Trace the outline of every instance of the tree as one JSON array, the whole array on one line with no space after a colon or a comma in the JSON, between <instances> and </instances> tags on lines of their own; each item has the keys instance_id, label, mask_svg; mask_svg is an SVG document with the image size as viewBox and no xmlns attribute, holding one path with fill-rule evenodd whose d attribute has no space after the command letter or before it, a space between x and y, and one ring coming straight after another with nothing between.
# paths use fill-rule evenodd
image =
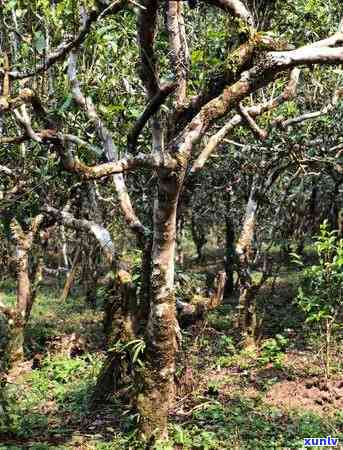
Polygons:
<instances>
[{"instance_id":1,"label":"tree","mask_svg":"<svg viewBox=\"0 0 343 450\"><path fill-rule=\"evenodd\" d=\"M206 0L200 9L214 17L229 18L233 41L221 48L211 73L199 71L195 63L197 55L190 55L185 22L184 3L177 1L161 3L156 0L144 0L139 5L121 0L113 3L101 1L89 2L63 10L64 1L50 9L50 3L44 1L40 7L49 24L44 33L39 35L35 3L24 11L31 21L27 25L14 19L14 32L5 28L3 42L3 90L1 99L2 115L6 118L0 143L8 145L24 143L39 152L43 147L54 161L58 158L67 175L59 175L70 182L76 176L86 183L110 179L110 193L116 196L121 213L141 252L141 273L139 289L130 304L131 334L126 338L144 340L143 365L134 371L137 389L136 404L141 417L140 424L142 437L148 441L167 437L167 417L174 395L175 358L178 346L178 328L174 290L174 258L176 242L178 208L187 180L204 166L210 156L227 135L240 125L246 126L260 142L265 140L269 133L255 122L262 115L278 108L294 96L299 77L298 66L337 65L343 62L342 29L328 37L305 45L302 35L294 40L297 48L293 49L288 41L257 29L256 18L240 0ZM123 63L123 73L114 75L121 80L128 94L127 106L117 103L111 105L111 95L105 97L110 106L102 107L105 90L108 95L109 85L93 89L91 79L83 78L83 86L79 81L90 60L95 64L96 57L90 58L93 28L97 39L96 31L104 19L127 39L120 25L123 16L130 27L136 14L139 56L132 41L125 47L130 57L139 57L138 72L145 94L145 101L141 90L131 87L139 82L131 71L132 81L128 81ZM154 195L152 227L142 221L134 208L126 181L135 177L143 185L148 175L153 178ZM258 174L251 187L245 220L238 244L241 267L246 264L245 256L251 243L257 209L256 192L262 189ZM286 76L289 80L287 86L269 100L251 106L244 100ZM105 57L102 67L117 66L112 52L114 43L108 42L110 50L102 45L101 58ZM27 26L34 37L34 42L24 42L20 58L15 61L14 50L18 47L17 36L23 41ZM270 171L266 184L268 189L278 176L280 167L272 160L265 163ZM61 22L67 18L67 29L74 37L66 37L53 51L46 44L58 41L62 32ZM227 121L199 152L199 148L205 137L223 118ZM129 121L133 95L139 96L136 107L140 113L134 122ZM252 285L241 274L242 299ZM64 103L56 109L56 100L62 90L65 96ZM258 25L272 23L272 9ZM46 205L56 199L56 188L46 199ZM81 48L87 63L79 70ZM105 121L99 112L112 107ZM52 23L60 25L55 35L51 36ZM65 68L67 72L70 91L65 91ZM12 15L8 6L1 18ZM189 23L199 13L187 14ZM229 119L228 114L237 109L238 113ZM339 10L339 2L333 2L335 10ZM95 156L101 153L102 163ZM29 61L34 55L35 65ZM3 171L12 170L3 165ZM198 76L202 81L192 80Z\"/></svg>"}]
</instances>

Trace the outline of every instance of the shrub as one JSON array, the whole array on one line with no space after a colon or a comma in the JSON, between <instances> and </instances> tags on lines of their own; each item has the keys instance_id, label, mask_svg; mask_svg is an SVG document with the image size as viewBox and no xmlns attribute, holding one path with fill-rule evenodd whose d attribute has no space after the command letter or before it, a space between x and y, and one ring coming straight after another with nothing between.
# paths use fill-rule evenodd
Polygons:
<instances>
[{"instance_id":1,"label":"shrub","mask_svg":"<svg viewBox=\"0 0 343 450\"><path fill-rule=\"evenodd\" d=\"M305 314L307 323L316 324L322 336L325 336L325 356L324 363L327 377L330 373L330 353L332 336L333 332L339 325L339 318L342 313L343 297L343 239L338 239L336 231L330 231L326 221L320 226L320 234L316 237L315 244L315 248L319 258L319 263L304 269L301 285L299 288L296 302ZM303 265L301 258L297 255L293 255L297 263Z\"/></svg>"}]
</instances>

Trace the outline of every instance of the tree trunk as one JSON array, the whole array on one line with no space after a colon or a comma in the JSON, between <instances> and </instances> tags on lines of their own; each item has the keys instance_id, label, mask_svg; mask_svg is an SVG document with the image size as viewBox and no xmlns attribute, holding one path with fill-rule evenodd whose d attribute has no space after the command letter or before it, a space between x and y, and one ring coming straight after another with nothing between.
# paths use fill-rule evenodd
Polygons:
<instances>
[{"instance_id":1,"label":"tree trunk","mask_svg":"<svg viewBox=\"0 0 343 450\"><path fill-rule=\"evenodd\" d=\"M137 407L141 416L140 428L143 439L150 441L157 437L164 440L168 435L167 425L168 411L173 401L175 388L174 384L175 358L177 348L176 335L176 317L175 298L173 290L174 284L174 263L177 203L179 194L179 180L175 174L168 174L164 177L160 172L157 197L154 208L154 232L152 258L151 295L150 314L147 329L147 344L144 367L141 371L142 388L137 397Z\"/></svg>"},{"instance_id":2,"label":"tree trunk","mask_svg":"<svg viewBox=\"0 0 343 450\"><path fill-rule=\"evenodd\" d=\"M137 311L138 309L136 288L129 273L123 270L119 270L115 281L109 291L109 298L105 306L104 325L109 351L107 358L98 377L91 400L91 405L103 402L112 392L124 385L127 376L132 376L132 372L131 368L132 364L128 344L136 339L139 323L137 319Z\"/></svg>"},{"instance_id":3,"label":"tree trunk","mask_svg":"<svg viewBox=\"0 0 343 450\"><path fill-rule=\"evenodd\" d=\"M24 233L23 228L14 218L11 223L11 229L16 244L17 299L15 308L5 308L1 307L2 311L7 311L8 325L8 344L7 348L9 365L8 363L8 369L14 363L22 360L24 356L24 332L26 324L29 318L42 273L42 260L38 261L33 280L30 279L29 264L29 253L32 247L34 237L43 219L43 215L39 215L32 219L31 225L29 231Z\"/></svg>"},{"instance_id":4,"label":"tree trunk","mask_svg":"<svg viewBox=\"0 0 343 450\"><path fill-rule=\"evenodd\" d=\"M75 279L77 271L79 257L81 249L81 246L78 246L72 263L72 266L69 272L68 272L64 287L62 293L60 300L63 304L65 302L68 297L70 291Z\"/></svg>"},{"instance_id":5,"label":"tree trunk","mask_svg":"<svg viewBox=\"0 0 343 450\"><path fill-rule=\"evenodd\" d=\"M196 221L193 215L192 214L191 224L191 228L193 240L196 246L198 258L198 262L203 260L203 248L206 243L206 236L205 231L203 225Z\"/></svg>"},{"instance_id":6,"label":"tree trunk","mask_svg":"<svg viewBox=\"0 0 343 450\"><path fill-rule=\"evenodd\" d=\"M253 239L257 212L259 204L257 198L257 179L255 179L251 188L249 199L247 205L241 234L238 242L236 246L236 252L238 259L238 266L239 288L238 317L237 324L243 338L243 342L246 347L253 345L255 333L254 329L256 322L254 299L256 291L250 274L251 254L251 247Z\"/></svg>"},{"instance_id":7,"label":"tree trunk","mask_svg":"<svg viewBox=\"0 0 343 450\"><path fill-rule=\"evenodd\" d=\"M236 255L235 248L235 234L234 225L232 219L227 215L225 219L226 231L226 239L225 256L224 265L225 263L226 280L224 293L224 297L229 297L233 294L234 290L234 275L235 253Z\"/></svg>"},{"instance_id":8,"label":"tree trunk","mask_svg":"<svg viewBox=\"0 0 343 450\"><path fill-rule=\"evenodd\" d=\"M10 333L10 343L8 349L9 357L11 366L15 363L23 360L24 356L24 332L26 320L24 319L28 316L27 311L32 309L31 294L31 288L29 276L28 253L28 249L25 248L18 245L16 250L17 270L17 296L16 309L13 313L13 318L11 322L9 333Z\"/></svg>"},{"instance_id":9,"label":"tree trunk","mask_svg":"<svg viewBox=\"0 0 343 450\"><path fill-rule=\"evenodd\" d=\"M152 247L153 241L149 236L146 240L143 251L141 267L141 282L139 300L139 304L137 321L139 322L140 333L143 333L146 327L146 326L150 312L150 299L151 287L150 283L152 268Z\"/></svg>"},{"instance_id":10,"label":"tree trunk","mask_svg":"<svg viewBox=\"0 0 343 450\"><path fill-rule=\"evenodd\" d=\"M35 301L38 287L41 282L43 278L43 269L44 265L43 262L43 258L39 258L37 262L34 270L32 275L31 288L31 292L29 301L26 308L25 315L25 319L26 323L29 320L34 302Z\"/></svg>"},{"instance_id":11,"label":"tree trunk","mask_svg":"<svg viewBox=\"0 0 343 450\"><path fill-rule=\"evenodd\" d=\"M25 317L27 307L30 301L31 291L30 281L29 276L28 251L29 250L21 247L22 246L17 246L16 256L17 264L17 310Z\"/></svg>"},{"instance_id":12,"label":"tree trunk","mask_svg":"<svg viewBox=\"0 0 343 450\"><path fill-rule=\"evenodd\" d=\"M251 277L245 278L245 282L241 282L240 290L239 305L240 310L239 313L239 326L243 339L243 344L245 348L255 347L256 329L257 322L256 313L255 297L256 297L258 290L258 286L252 283Z\"/></svg>"}]
</instances>

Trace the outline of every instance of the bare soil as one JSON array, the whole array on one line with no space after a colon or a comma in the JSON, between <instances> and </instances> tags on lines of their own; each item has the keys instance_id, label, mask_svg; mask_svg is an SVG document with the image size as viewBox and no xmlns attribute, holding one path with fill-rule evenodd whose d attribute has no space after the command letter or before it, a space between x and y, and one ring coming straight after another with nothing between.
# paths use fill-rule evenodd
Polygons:
<instances>
[{"instance_id":1,"label":"bare soil","mask_svg":"<svg viewBox=\"0 0 343 450\"><path fill-rule=\"evenodd\" d=\"M312 378L308 379L300 379L293 381L283 380L274 384L267 393L264 400L268 404L289 409L305 409L316 413L320 415L324 415L333 414L338 411L343 410L343 380L334 380L328 381L318 378Z\"/></svg>"}]
</instances>

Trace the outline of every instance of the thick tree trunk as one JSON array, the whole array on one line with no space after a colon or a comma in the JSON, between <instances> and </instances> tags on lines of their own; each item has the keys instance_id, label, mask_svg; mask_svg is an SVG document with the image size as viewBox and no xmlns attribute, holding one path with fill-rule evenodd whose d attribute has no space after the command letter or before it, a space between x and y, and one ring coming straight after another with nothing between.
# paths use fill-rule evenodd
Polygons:
<instances>
[{"instance_id":1,"label":"thick tree trunk","mask_svg":"<svg viewBox=\"0 0 343 450\"><path fill-rule=\"evenodd\" d=\"M31 311L37 290L38 285L41 279L42 271L42 260L38 261L32 279L30 279L29 264L29 253L32 247L34 237L43 219L43 215L37 215L32 221L29 231L25 233L19 223L14 218L11 223L11 228L14 239L16 243L16 265L17 287L17 299L15 308L6 308L1 305L0 312L3 311L8 320L8 335L7 354L8 362L7 367L10 368L13 363L23 360L24 354L24 332L26 324L29 319Z\"/></svg>"},{"instance_id":2,"label":"thick tree trunk","mask_svg":"<svg viewBox=\"0 0 343 450\"><path fill-rule=\"evenodd\" d=\"M240 237L236 247L236 252L238 259L238 265L239 289L238 316L237 325L242 335L245 347L251 346L254 342L256 318L254 301L255 293L255 287L250 275L251 253L251 247L253 239L257 212L259 204L257 198L257 180L254 180L247 205L244 221Z\"/></svg>"},{"instance_id":3,"label":"thick tree trunk","mask_svg":"<svg viewBox=\"0 0 343 450\"><path fill-rule=\"evenodd\" d=\"M177 204L179 193L179 182L175 174L168 174L164 177L160 174L157 197L154 209L154 235L152 257L151 293L150 313L147 331L147 344L145 365L141 372L142 388L137 397L137 407L141 416L140 427L143 439L150 441L157 437L161 439L168 437L167 423L168 411L173 401L175 388L174 384L175 358L177 348L176 335L176 316L175 299L173 290L174 280L174 258L176 238L176 220Z\"/></svg>"},{"instance_id":4,"label":"thick tree trunk","mask_svg":"<svg viewBox=\"0 0 343 450\"><path fill-rule=\"evenodd\" d=\"M18 312L15 308L4 308L0 303L0 312L5 315L7 324L6 327L6 336L1 336L1 341L5 341L5 346L1 351L2 355L0 367L0 371L4 374L16 363L22 361L24 356L23 346L24 344L24 339L25 319L22 314Z\"/></svg>"},{"instance_id":5,"label":"thick tree trunk","mask_svg":"<svg viewBox=\"0 0 343 450\"><path fill-rule=\"evenodd\" d=\"M29 275L28 256L28 250L25 248L18 248L16 257L17 261L17 300L15 308L2 309L7 317L7 333L6 360L7 360L6 367L8 369L17 363L23 360L24 356L24 335L25 327L30 315L37 287L41 277L37 275L37 281L34 282L34 290L31 289L31 283ZM37 270L41 276L41 265L39 261Z\"/></svg>"},{"instance_id":6,"label":"thick tree trunk","mask_svg":"<svg viewBox=\"0 0 343 450\"><path fill-rule=\"evenodd\" d=\"M8 349L9 353L10 365L23 360L24 356L24 332L26 321L29 316L29 311L31 311L33 301L31 301L31 285L29 275L28 250L25 248L18 245L16 250L17 270L17 298L16 309L13 313L13 319L11 320L10 333L10 343Z\"/></svg>"}]
</instances>

